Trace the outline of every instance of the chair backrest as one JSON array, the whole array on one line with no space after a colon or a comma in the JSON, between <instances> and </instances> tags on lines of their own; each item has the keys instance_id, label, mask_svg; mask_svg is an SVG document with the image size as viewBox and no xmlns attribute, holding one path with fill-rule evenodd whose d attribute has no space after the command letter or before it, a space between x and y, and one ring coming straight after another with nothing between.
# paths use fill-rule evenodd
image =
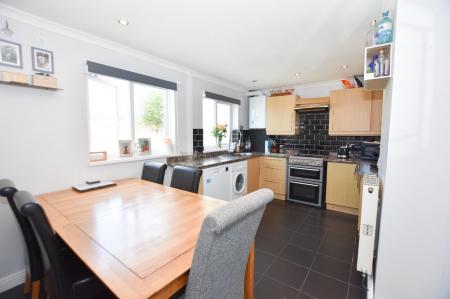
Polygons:
<instances>
[{"instance_id":1,"label":"chair backrest","mask_svg":"<svg viewBox=\"0 0 450 299\"><path fill-rule=\"evenodd\" d=\"M267 203L273 199L273 192L268 189L261 189L232 201L210 213L204 220L196 246L186 292L186 299L217 298L244 298L244 277L251 246Z\"/></svg>"},{"instance_id":2,"label":"chair backrest","mask_svg":"<svg viewBox=\"0 0 450 299\"><path fill-rule=\"evenodd\" d=\"M171 182L171 187L195 193L198 193L198 191L200 180L203 171L196 168L181 166L175 166L173 170Z\"/></svg>"},{"instance_id":3,"label":"chair backrest","mask_svg":"<svg viewBox=\"0 0 450 299\"><path fill-rule=\"evenodd\" d=\"M71 298L71 288L70 281L68 278L69 273L66 271L63 263L62 250L52 228L42 207L38 204L30 193L26 191L18 191L14 196L15 203L21 214L25 216L29 221L38 242L41 253L45 274L48 280L48 287L47 291L52 299L56 299Z\"/></svg>"},{"instance_id":4,"label":"chair backrest","mask_svg":"<svg viewBox=\"0 0 450 299\"><path fill-rule=\"evenodd\" d=\"M142 175L141 179L160 184L163 184L165 172L167 167L167 165L163 163L157 162L145 162L143 168Z\"/></svg>"},{"instance_id":5,"label":"chair backrest","mask_svg":"<svg viewBox=\"0 0 450 299\"><path fill-rule=\"evenodd\" d=\"M29 272L31 282L32 281L37 281L43 278L43 271L42 260L40 250L35 236L32 228L28 219L21 214L18 209L13 199L14 196L17 191L15 185L11 180L7 179L0 179L0 196L6 197L15 217L18 222L23 235L28 254Z\"/></svg>"}]
</instances>

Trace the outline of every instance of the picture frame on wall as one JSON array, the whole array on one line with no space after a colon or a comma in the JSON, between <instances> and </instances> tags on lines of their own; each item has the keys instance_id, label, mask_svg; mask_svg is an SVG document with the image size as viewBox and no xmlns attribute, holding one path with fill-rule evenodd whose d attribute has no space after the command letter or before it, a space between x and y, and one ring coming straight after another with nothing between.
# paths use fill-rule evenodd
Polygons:
<instances>
[{"instance_id":1,"label":"picture frame on wall","mask_svg":"<svg viewBox=\"0 0 450 299\"><path fill-rule=\"evenodd\" d=\"M54 63L53 52L51 51L46 50L34 47L31 47L32 57L32 63L33 71L39 72L40 73L53 74L54 72Z\"/></svg>"},{"instance_id":2,"label":"picture frame on wall","mask_svg":"<svg viewBox=\"0 0 450 299\"><path fill-rule=\"evenodd\" d=\"M149 138L138 138L139 149L139 153L142 155L150 155L151 153L151 139Z\"/></svg>"},{"instance_id":3,"label":"picture frame on wall","mask_svg":"<svg viewBox=\"0 0 450 299\"><path fill-rule=\"evenodd\" d=\"M0 40L0 64L6 66L18 68L22 68L23 65L22 60L22 51L21 44L1 39Z\"/></svg>"},{"instance_id":4,"label":"picture frame on wall","mask_svg":"<svg viewBox=\"0 0 450 299\"><path fill-rule=\"evenodd\" d=\"M130 140L119 140L119 151L120 157L132 157L133 153L133 145L132 147L133 142Z\"/></svg>"}]
</instances>

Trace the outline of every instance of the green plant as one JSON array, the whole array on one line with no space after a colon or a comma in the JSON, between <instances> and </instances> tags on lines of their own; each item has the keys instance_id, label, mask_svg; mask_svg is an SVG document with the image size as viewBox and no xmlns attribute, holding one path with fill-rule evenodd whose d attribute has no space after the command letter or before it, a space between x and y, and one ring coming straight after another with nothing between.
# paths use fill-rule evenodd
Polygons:
<instances>
[{"instance_id":1,"label":"green plant","mask_svg":"<svg viewBox=\"0 0 450 299\"><path fill-rule=\"evenodd\" d=\"M212 136L216 138L216 142L219 147L221 147L222 139L226 136L227 130L227 125L216 124L218 125L214 126L211 132Z\"/></svg>"},{"instance_id":2,"label":"green plant","mask_svg":"<svg viewBox=\"0 0 450 299\"><path fill-rule=\"evenodd\" d=\"M162 129L164 118L164 112L163 99L161 95L153 95L150 99L145 102L144 107L144 113L141 120L143 125L148 127L158 133L158 131Z\"/></svg>"}]
</instances>

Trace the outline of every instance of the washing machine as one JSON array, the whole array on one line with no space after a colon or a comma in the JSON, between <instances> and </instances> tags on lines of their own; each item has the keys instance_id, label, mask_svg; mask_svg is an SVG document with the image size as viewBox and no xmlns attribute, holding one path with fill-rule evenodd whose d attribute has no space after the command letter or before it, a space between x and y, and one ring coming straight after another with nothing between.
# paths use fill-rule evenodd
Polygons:
<instances>
[{"instance_id":1,"label":"washing machine","mask_svg":"<svg viewBox=\"0 0 450 299\"><path fill-rule=\"evenodd\" d=\"M241 161L243 162L238 162L231 164L232 180L232 199L235 199L244 195L247 193L247 161Z\"/></svg>"}]
</instances>

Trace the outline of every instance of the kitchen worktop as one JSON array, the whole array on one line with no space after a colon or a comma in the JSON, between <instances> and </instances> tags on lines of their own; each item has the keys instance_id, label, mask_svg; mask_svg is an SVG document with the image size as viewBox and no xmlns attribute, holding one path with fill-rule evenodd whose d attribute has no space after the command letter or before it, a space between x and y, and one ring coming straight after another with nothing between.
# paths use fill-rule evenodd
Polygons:
<instances>
[{"instance_id":1,"label":"kitchen worktop","mask_svg":"<svg viewBox=\"0 0 450 299\"><path fill-rule=\"evenodd\" d=\"M223 165L238 162L243 161L257 157L265 156L267 157L288 158L289 154L269 153L267 154L259 152L253 152L237 154L233 154L225 152L222 152L212 156L208 155L179 157L175 157L175 159L168 159L168 165L173 166L177 165L197 168L202 169Z\"/></svg>"},{"instance_id":2,"label":"kitchen worktop","mask_svg":"<svg viewBox=\"0 0 450 299\"><path fill-rule=\"evenodd\" d=\"M327 162L342 163L358 164L359 165L358 170L359 175L361 176L365 174L377 174L378 171L372 167L371 168L371 164L375 163L374 161L370 161L362 159L356 156L352 156L346 159L337 157L337 153L332 153L329 154L329 155L326 159Z\"/></svg>"}]
</instances>

